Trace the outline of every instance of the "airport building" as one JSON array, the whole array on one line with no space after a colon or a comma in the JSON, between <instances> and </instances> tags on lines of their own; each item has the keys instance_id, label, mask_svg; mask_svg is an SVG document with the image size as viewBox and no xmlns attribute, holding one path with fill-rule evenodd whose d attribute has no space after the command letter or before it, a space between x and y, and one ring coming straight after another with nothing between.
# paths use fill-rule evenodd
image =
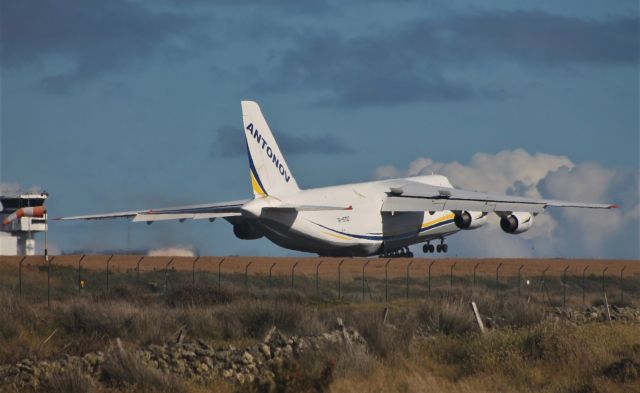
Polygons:
<instances>
[{"instance_id":1,"label":"airport building","mask_svg":"<svg viewBox=\"0 0 640 393\"><path fill-rule=\"evenodd\" d=\"M26 209L43 206L48 196L46 192L40 193L25 193L15 196L4 196L0 195L0 221L4 221L15 213L19 213L13 216L16 218L6 224L0 223L0 255L34 255L36 251L35 233L39 232L43 232L47 230L46 219L46 211L43 217L29 217L25 215L21 215L21 209Z\"/></svg>"}]
</instances>

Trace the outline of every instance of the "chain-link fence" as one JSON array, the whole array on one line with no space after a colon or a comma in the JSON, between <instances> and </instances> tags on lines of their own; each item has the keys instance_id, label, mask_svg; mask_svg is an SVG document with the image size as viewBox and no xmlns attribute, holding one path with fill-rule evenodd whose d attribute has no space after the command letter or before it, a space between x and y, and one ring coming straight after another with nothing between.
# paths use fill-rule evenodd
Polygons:
<instances>
[{"instance_id":1,"label":"chain-link fence","mask_svg":"<svg viewBox=\"0 0 640 393\"><path fill-rule=\"evenodd\" d=\"M499 296L520 296L529 300L559 307L583 307L607 303L613 305L629 305L639 301L640 287L640 261L568 260L522 260L422 259L306 258L222 257L154 257L123 255L64 255L50 257L47 263L42 256L18 257L0 257L1 278L0 286L13 291L32 302L50 302L77 296L116 294L124 288L134 288L141 293L166 293L190 286L216 287L231 291L249 291L258 296L264 291L288 288L305 296L325 302L386 302L404 299L417 299L454 293L464 293L472 297L476 294Z\"/></svg>"}]
</instances>

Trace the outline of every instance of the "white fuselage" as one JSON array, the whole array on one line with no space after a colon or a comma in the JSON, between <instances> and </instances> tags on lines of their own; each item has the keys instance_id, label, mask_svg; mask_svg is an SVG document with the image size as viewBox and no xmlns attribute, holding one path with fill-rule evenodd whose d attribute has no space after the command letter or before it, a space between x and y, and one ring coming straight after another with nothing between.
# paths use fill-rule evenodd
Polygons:
<instances>
[{"instance_id":1,"label":"white fuselage","mask_svg":"<svg viewBox=\"0 0 640 393\"><path fill-rule=\"evenodd\" d=\"M394 179L303 190L283 197L271 196L255 199L243 206L243 216L252 220L254 225L270 240L283 247L296 250L330 256L367 256L435 239L441 239L459 230L454 221L454 214L450 211L386 213L381 212L382 204L390 188L402 184L404 179ZM344 210L310 211L261 210L265 207L283 205L318 205L351 207ZM445 176L434 175L428 176L411 177L411 181L442 187L452 187Z\"/></svg>"}]
</instances>

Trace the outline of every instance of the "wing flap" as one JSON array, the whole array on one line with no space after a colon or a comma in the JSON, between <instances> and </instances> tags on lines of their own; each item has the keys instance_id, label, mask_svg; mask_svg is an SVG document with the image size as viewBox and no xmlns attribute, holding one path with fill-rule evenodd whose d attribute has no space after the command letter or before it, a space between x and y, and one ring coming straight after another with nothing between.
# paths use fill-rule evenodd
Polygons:
<instances>
[{"instance_id":1,"label":"wing flap","mask_svg":"<svg viewBox=\"0 0 640 393\"><path fill-rule=\"evenodd\" d=\"M407 197L387 197L383 203L381 211L385 212L420 211L442 211L446 210L457 211L467 210L468 211L493 212L505 212L522 211L534 213L541 213L546 205L542 204L509 202L498 202L478 200L435 199Z\"/></svg>"},{"instance_id":2,"label":"wing flap","mask_svg":"<svg viewBox=\"0 0 640 393\"><path fill-rule=\"evenodd\" d=\"M400 187L392 187L383 203L381 211L386 212L421 211L441 211L445 210L458 211L466 210L471 211L505 213L518 212L542 213L547 206L599 209L610 209L618 206L610 204L599 204L528 198L515 196L490 194L485 193L433 186L412 181L408 181Z\"/></svg>"},{"instance_id":3,"label":"wing flap","mask_svg":"<svg viewBox=\"0 0 640 393\"><path fill-rule=\"evenodd\" d=\"M347 210L353 210L353 207L349 206L334 206L312 205L282 205L278 206L274 206L264 207L261 209L266 213L288 212L292 213L299 212L317 212L324 211Z\"/></svg>"},{"instance_id":4,"label":"wing flap","mask_svg":"<svg viewBox=\"0 0 640 393\"><path fill-rule=\"evenodd\" d=\"M310 211L325 211L348 210L352 210L352 206L337 206L315 205L293 205L285 204L285 205L269 207L263 207L262 210L267 212L272 211L272 212L283 211L297 212Z\"/></svg>"}]
</instances>

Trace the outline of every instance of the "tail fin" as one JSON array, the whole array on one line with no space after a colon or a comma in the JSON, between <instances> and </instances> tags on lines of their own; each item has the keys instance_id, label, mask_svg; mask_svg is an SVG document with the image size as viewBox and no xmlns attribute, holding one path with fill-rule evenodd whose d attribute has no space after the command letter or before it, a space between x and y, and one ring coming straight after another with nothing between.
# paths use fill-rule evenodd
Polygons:
<instances>
[{"instance_id":1,"label":"tail fin","mask_svg":"<svg viewBox=\"0 0 640 393\"><path fill-rule=\"evenodd\" d=\"M247 141L252 188L256 197L263 197L269 195L283 195L299 191L298 186L290 170L262 113L258 104L251 101L241 101L242 106L244 130Z\"/></svg>"}]
</instances>

